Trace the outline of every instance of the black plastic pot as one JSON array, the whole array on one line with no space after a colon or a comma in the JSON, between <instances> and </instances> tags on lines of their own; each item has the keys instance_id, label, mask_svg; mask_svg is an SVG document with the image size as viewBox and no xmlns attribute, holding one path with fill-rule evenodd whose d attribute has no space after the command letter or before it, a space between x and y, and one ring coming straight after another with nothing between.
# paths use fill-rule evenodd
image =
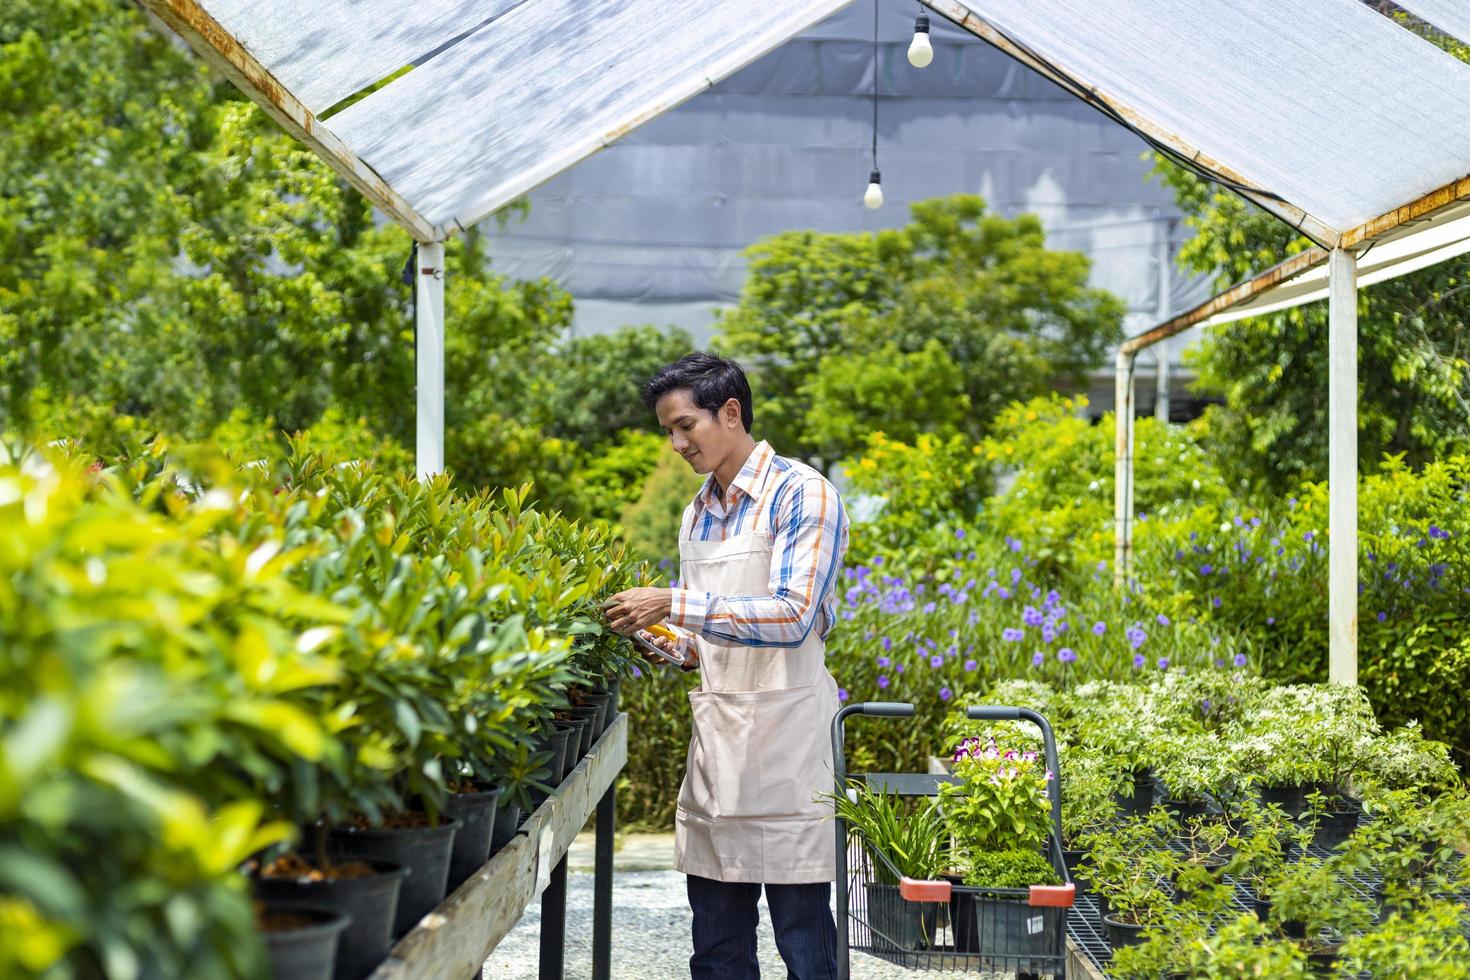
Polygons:
<instances>
[{"instance_id":1,"label":"black plastic pot","mask_svg":"<svg viewBox=\"0 0 1470 980\"><path fill-rule=\"evenodd\" d=\"M608 681L607 685L607 689L610 695L609 716L609 721L615 720L620 710L619 706L621 685L621 679L615 677Z\"/></svg>"},{"instance_id":2,"label":"black plastic pot","mask_svg":"<svg viewBox=\"0 0 1470 980\"><path fill-rule=\"evenodd\" d=\"M1356 829L1362 812L1359 807L1354 806L1346 808L1326 811L1317 815L1312 839L1312 843L1316 846L1328 849L1334 848L1345 841ZM1303 819L1313 819L1309 816Z\"/></svg>"},{"instance_id":3,"label":"black plastic pot","mask_svg":"<svg viewBox=\"0 0 1470 980\"><path fill-rule=\"evenodd\" d=\"M558 782L572 772L582 757L581 747L585 730L593 723L589 719L568 717L564 719L557 719L553 724L558 728L568 732L564 760L564 767Z\"/></svg>"},{"instance_id":4,"label":"black plastic pot","mask_svg":"<svg viewBox=\"0 0 1470 980\"><path fill-rule=\"evenodd\" d=\"M545 736L538 750L551 752L547 784L554 789L559 786L570 767L567 763L570 730L554 724L549 734ZM530 794L534 806L539 806L550 794L544 791L532 789Z\"/></svg>"},{"instance_id":5,"label":"black plastic pot","mask_svg":"<svg viewBox=\"0 0 1470 980\"><path fill-rule=\"evenodd\" d=\"M405 867L385 862L369 861L376 875L367 877L334 879L319 881L278 877L256 877L252 883L255 896L270 908L303 905L341 912L351 919L338 943L334 980L360 980L370 974L391 948L393 923L402 885L410 870Z\"/></svg>"},{"instance_id":6,"label":"black plastic pot","mask_svg":"<svg viewBox=\"0 0 1470 980\"><path fill-rule=\"evenodd\" d=\"M909 951L928 948L934 945L937 932L939 903L911 902L902 898L897 885L880 884L870 882L865 884L869 926L873 933L874 944L881 948L888 945L894 951Z\"/></svg>"},{"instance_id":7,"label":"black plastic pot","mask_svg":"<svg viewBox=\"0 0 1470 980\"><path fill-rule=\"evenodd\" d=\"M1205 815L1208 811L1208 803L1203 801L1181 801L1169 799L1162 800L1165 809L1177 813L1180 822L1184 823L1192 819Z\"/></svg>"},{"instance_id":8,"label":"black plastic pot","mask_svg":"<svg viewBox=\"0 0 1470 980\"><path fill-rule=\"evenodd\" d=\"M1133 796L1129 797L1115 793L1112 800L1124 816L1139 816L1147 813L1153 804L1156 784L1152 771L1147 768L1133 771Z\"/></svg>"},{"instance_id":9,"label":"black plastic pot","mask_svg":"<svg viewBox=\"0 0 1470 980\"><path fill-rule=\"evenodd\" d=\"M587 755L600 733L595 730L598 716L601 712L601 708L590 706L569 708L568 713L574 718L585 719L588 723L582 733L582 737L576 759L578 763Z\"/></svg>"},{"instance_id":10,"label":"black plastic pot","mask_svg":"<svg viewBox=\"0 0 1470 980\"><path fill-rule=\"evenodd\" d=\"M272 976L275 980L331 980L334 974L336 954L340 936L350 923L348 916L336 911L306 906L281 906L270 906L270 913L295 916L305 921L301 924L279 929L262 930L261 934L266 948Z\"/></svg>"},{"instance_id":11,"label":"black plastic pot","mask_svg":"<svg viewBox=\"0 0 1470 980\"><path fill-rule=\"evenodd\" d=\"M453 841L461 822L445 815L438 826L399 828L373 828L333 827L328 845L336 855L395 863L410 868L410 875L403 885L393 925L394 937L400 936L407 932L426 914L445 898Z\"/></svg>"},{"instance_id":12,"label":"black plastic pot","mask_svg":"<svg viewBox=\"0 0 1470 980\"><path fill-rule=\"evenodd\" d=\"M450 794L446 801L444 812L460 821L461 825L455 834L446 889L451 893L483 866L488 859L492 833L500 796L502 791L500 787L491 787L483 791Z\"/></svg>"},{"instance_id":13,"label":"black plastic pot","mask_svg":"<svg viewBox=\"0 0 1470 980\"><path fill-rule=\"evenodd\" d=\"M601 691L594 690L583 694L582 699L585 706L594 707L598 709L594 724L595 736L599 737L606 729L611 720L611 694L605 690Z\"/></svg>"},{"instance_id":14,"label":"black plastic pot","mask_svg":"<svg viewBox=\"0 0 1470 980\"><path fill-rule=\"evenodd\" d=\"M982 952L999 956L1053 956L1058 950L1057 930L1064 921L1057 913L1065 913L1065 909L1032 906L1023 899L998 897L957 888L952 892L948 909L953 945L956 952ZM945 875L952 885L958 885L962 879Z\"/></svg>"},{"instance_id":15,"label":"black plastic pot","mask_svg":"<svg viewBox=\"0 0 1470 980\"><path fill-rule=\"evenodd\" d=\"M1110 946L1115 949L1139 944L1142 940L1142 933L1146 926L1121 921L1111 915L1103 916L1102 921L1107 931Z\"/></svg>"},{"instance_id":16,"label":"black plastic pot","mask_svg":"<svg viewBox=\"0 0 1470 980\"><path fill-rule=\"evenodd\" d=\"M521 821L521 805L502 797L493 824L490 852L492 856L499 851L514 838Z\"/></svg>"},{"instance_id":17,"label":"black plastic pot","mask_svg":"<svg viewBox=\"0 0 1470 980\"><path fill-rule=\"evenodd\" d=\"M1085 894L1089 892L1090 881L1087 877L1085 871L1079 870L1078 866L1085 858L1088 852L1080 849L1073 850L1063 849L1062 854L1069 876L1075 885L1077 894Z\"/></svg>"},{"instance_id":18,"label":"black plastic pot","mask_svg":"<svg viewBox=\"0 0 1470 980\"><path fill-rule=\"evenodd\" d=\"M1224 868L1228 862L1224 858L1213 858L1197 860L1192 862L1205 868L1217 882L1224 880ZM1177 874L1174 874L1172 881L1175 903L1186 901L1191 893L1190 889L1180 887Z\"/></svg>"}]
</instances>

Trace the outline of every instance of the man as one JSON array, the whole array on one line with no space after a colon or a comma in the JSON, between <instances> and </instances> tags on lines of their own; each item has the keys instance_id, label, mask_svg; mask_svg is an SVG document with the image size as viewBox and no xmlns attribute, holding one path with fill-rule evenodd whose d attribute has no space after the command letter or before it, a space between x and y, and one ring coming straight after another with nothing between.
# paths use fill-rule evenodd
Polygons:
<instances>
[{"instance_id":1,"label":"man","mask_svg":"<svg viewBox=\"0 0 1470 980\"><path fill-rule=\"evenodd\" d=\"M830 909L831 882L835 876L835 839L830 807L814 798L833 789L830 726L838 707L837 688L824 663L824 640L836 618L835 588L848 538L848 522L836 488L810 466L780 456L751 436L753 409L748 381L737 363L698 351L658 371L642 391L675 449L707 480L684 513L680 536L680 588L633 588L611 598L606 609L613 628L624 633L667 622L679 638L677 645L701 671L701 683L690 695L694 726L676 817L676 868L687 875L693 922L693 980L736 980L759 977L756 949L757 903L764 886L778 948L793 980L827 980L836 976L835 928Z\"/></svg>"}]
</instances>

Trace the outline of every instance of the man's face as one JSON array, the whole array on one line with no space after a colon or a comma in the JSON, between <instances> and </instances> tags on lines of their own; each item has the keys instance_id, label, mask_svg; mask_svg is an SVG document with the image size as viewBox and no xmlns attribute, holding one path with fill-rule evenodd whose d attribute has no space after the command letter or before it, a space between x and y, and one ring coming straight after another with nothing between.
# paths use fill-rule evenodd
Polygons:
<instances>
[{"instance_id":1,"label":"man's face","mask_svg":"<svg viewBox=\"0 0 1470 980\"><path fill-rule=\"evenodd\" d=\"M739 443L744 430L740 418L738 402L731 398L715 415L695 404L690 389L675 389L659 397L655 407L660 426L669 436L672 447L683 456L697 474L706 474L718 468L728 455Z\"/></svg>"}]
</instances>

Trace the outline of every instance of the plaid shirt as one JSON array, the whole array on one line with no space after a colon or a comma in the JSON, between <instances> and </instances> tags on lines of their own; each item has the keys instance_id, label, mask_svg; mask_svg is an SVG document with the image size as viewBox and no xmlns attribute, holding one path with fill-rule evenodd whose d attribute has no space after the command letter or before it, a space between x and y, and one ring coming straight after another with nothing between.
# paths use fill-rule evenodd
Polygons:
<instances>
[{"instance_id":1,"label":"plaid shirt","mask_svg":"<svg viewBox=\"0 0 1470 980\"><path fill-rule=\"evenodd\" d=\"M671 625L712 639L751 646L798 647L815 627L824 640L836 619L836 580L848 542L848 520L840 497L833 485L808 465L776 455L766 441L759 442L734 480L725 501L719 498L713 473L686 509L682 526L688 528L691 541L723 540L759 528L773 543L768 594L751 596L725 596L679 588L673 589ZM765 514L757 514L757 502L765 500Z\"/></svg>"}]
</instances>

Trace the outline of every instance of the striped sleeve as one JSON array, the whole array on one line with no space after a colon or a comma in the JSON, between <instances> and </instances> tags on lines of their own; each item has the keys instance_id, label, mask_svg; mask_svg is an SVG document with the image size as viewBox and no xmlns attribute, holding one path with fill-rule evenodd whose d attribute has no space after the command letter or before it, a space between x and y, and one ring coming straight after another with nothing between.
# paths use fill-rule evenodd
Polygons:
<instances>
[{"instance_id":1,"label":"striped sleeve","mask_svg":"<svg viewBox=\"0 0 1470 980\"><path fill-rule=\"evenodd\" d=\"M769 594L757 596L729 596L703 595L703 623L696 628L709 638L750 646L793 647L800 646L815 627L823 637L831 627L835 611L834 595L837 572L847 545L847 518L839 495L828 481L809 470L804 476L796 476L776 504Z\"/></svg>"}]
</instances>

